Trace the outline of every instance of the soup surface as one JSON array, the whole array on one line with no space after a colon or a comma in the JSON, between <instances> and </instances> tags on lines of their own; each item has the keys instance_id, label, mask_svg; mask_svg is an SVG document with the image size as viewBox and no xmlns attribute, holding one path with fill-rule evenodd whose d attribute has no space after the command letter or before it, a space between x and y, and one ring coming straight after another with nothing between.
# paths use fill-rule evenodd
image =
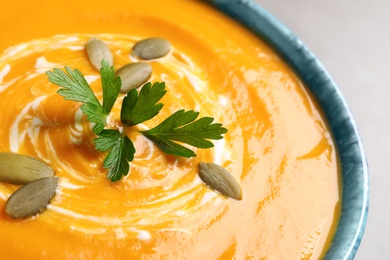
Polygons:
<instances>
[{"instance_id":1,"label":"soup surface","mask_svg":"<svg viewBox=\"0 0 390 260\"><path fill-rule=\"evenodd\" d=\"M274 52L259 39L237 23L201 1L166 0L62 1L40 0L15 0L2 3L0 22L5 25L0 32L0 152L15 152L39 158L53 167L60 178L59 187L47 210L37 216L24 220L15 220L5 216L4 207L7 199L19 186L0 182L0 255L6 259L15 259L28 256L33 258L110 259L317 259L327 251L340 215L340 185L337 155L331 136L318 108L300 81ZM179 109L200 111L201 116L211 116L229 130L223 140L216 141L214 149L195 149L198 156L190 159L167 156L141 135L130 129L126 133L134 143L137 151L128 176L113 184L106 178L107 170L103 168L104 153L94 149L92 128L80 110L80 103L65 100L56 93L59 87L47 81L46 71L67 66L80 69L101 101L102 95L99 74L88 61L84 47L89 37L96 37L104 41L114 53L114 69L138 60L130 55L131 47L139 40L150 37L162 37L170 41L173 47L166 57L149 61L153 68L151 82L165 82L168 91L162 100L164 106L159 115L135 128L148 130ZM240 183L244 200L237 201L224 197L205 186L197 175L199 161L215 162L229 170ZM121 95L108 119L109 127L122 127L119 118Z\"/></svg>"}]
</instances>

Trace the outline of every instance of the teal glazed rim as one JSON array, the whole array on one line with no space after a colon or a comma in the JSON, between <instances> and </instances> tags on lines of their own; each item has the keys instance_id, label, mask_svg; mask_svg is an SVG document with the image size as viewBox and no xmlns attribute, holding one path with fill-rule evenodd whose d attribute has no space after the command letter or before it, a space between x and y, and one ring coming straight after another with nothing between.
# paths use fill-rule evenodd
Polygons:
<instances>
[{"instance_id":1,"label":"teal glazed rim","mask_svg":"<svg viewBox=\"0 0 390 260\"><path fill-rule=\"evenodd\" d=\"M341 166L342 190L341 214L335 235L324 259L330 260L345 259L353 259L361 242L367 219L369 204L369 176L365 152L355 122L347 104L338 88L323 66L308 48L284 25L266 11L250 0L205 0L210 4L248 28L268 43L290 66L301 79L319 103L332 132L339 154Z\"/></svg>"}]
</instances>

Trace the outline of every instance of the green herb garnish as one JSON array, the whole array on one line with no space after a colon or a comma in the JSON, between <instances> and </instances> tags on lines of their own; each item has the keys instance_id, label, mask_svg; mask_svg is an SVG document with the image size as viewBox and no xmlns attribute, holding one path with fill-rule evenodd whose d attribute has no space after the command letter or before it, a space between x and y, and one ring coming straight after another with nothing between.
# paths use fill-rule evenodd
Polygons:
<instances>
[{"instance_id":1,"label":"green herb garnish","mask_svg":"<svg viewBox=\"0 0 390 260\"><path fill-rule=\"evenodd\" d=\"M157 103L166 93L165 87L165 83L154 83L153 86L149 82L142 87L142 88L139 94L135 88L130 91L124 99L122 104L121 115L121 122L129 126L133 126L148 120L156 116L163 107L163 103Z\"/></svg>"},{"instance_id":2,"label":"green herb garnish","mask_svg":"<svg viewBox=\"0 0 390 260\"><path fill-rule=\"evenodd\" d=\"M66 72L56 68L52 71L46 73L49 78L49 81L63 88L56 92L65 98L63 99L76 101L84 103L81 107L81 109L90 122L96 123L92 130L94 133L98 133L102 131L106 124L106 117L110 112L118 96L121 85L121 81L120 77L114 78L115 73L114 68L109 66L108 62L102 59L102 67L100 71L103 93L103 107L99 102L83 75L77 68L73 70L66 66L65 69Z\"/></svg>"},{"instance_id":3,"label":"green herb garnish","mask_svg":"<svg viewBox=\"0 0 390 260\"><path fill-rule=\"evenodd\" d=\"M100 151L109 151L109 152L104 161L103 167L109 169L107 177L109 179L113 182L120 180L122 177L127 175L129 171L129 162L133 161L135 152L135 148L133 144L129 138L125 135L121 134L119 130L104 130L97 134L99 137L94 140L96 149Z\"/></svg>"},{"instance_id":4,"label":"green herb garnish","mask_svg":"<svg viewBox=\"0 0 390 260\"><path fill-rule=\"evenodd\" d=\"M115 77L114 67L103 59L100 71L103 93L103 106L98 100L82 74L79 70L65 67L65 72L59 69L47 72L49 81L61 87L57 92L67 100L82 102L81 109L89 121L95 123L92 131L98 136L94 141L96 149L100 151L108 151L103 167L108 169L107 178L114 182L119 180L129 172L129 163L134 160L135 148L131 140L124 134L117 129L106 129L106 117L110 112L119 94L121 83L120 77ZM190 158L196 156L195 152L179 143L184 143L199 148L210 148L214 146L209 140L223 139L222 135L228 131L218 123L212 123L214 119L209 117L198 118L199 112L179 110L170 116L160 124L152 129L139 132L155 144L164 153ZM139 92L133 88L123 100L121 111L121 120L124 126L134 126L155 117L163 107L163 103L158 103L166 93L165 83L146 83Z\"/></svg>"},{"instance_id":5,"label":"green herb garnish","mask_svg":"<svg viewBox=\"0 0 390 260\"><path fill-rule=\"evenodd\" d=\"M223 139L222 135L228 131L221 126L223 125L217 123L211 124L214 119L210 117L204 117L196 120L199 114L199 112L179 110L170 116L160 124L151 130L143 131L141 133L156 144L163 152L179 156L187 157L187 158L196 156L196 154L191 150L172 141L177 141L185 143L198 148L212 148L214 144L206 139Z\"/></svg>"}]
</instances>

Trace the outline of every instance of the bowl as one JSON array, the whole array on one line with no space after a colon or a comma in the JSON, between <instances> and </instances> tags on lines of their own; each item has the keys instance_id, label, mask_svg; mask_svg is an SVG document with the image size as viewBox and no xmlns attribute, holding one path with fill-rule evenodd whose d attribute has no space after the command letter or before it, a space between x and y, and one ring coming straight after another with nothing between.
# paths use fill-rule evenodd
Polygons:
<instances>
[{"instance_id":1,"label":"bowl","mask_svg":"<svg viewBox=\"0 0 390 260\"><path fill-rule=\"evenodd\" d=\"M252 1L244 0L207 0L210 4L242 24L268 43L294 71L307 87L319 104L331 129L339 154L341 169L342 189L341 214L338 226L330 247L326 254L324 259L353 259L359 247L365 228L369 204L369 174L363 145L355 122L346 102L338 88L324 67L308 48L287 28L273 16Z\"/></svg>"},{"instance_id":2,"label":"bowl","mask_svg":"<svg viewBox=\"0 0 390 260\"><path fill-rule=\"evenodd\" d=\"M340 158L342 186L342 211L337 229L325 259L353 259L360 244L366 223L369 201L369 182L367 165L363 148L356 125L347 105L338 88L321 64L302 42L281 23L253 2L246 0L197 0L206 2L245 26L264 41L268 43L292 69L305 85L320 106L333 136ZM15 37L15 42L26 40L28 37L19 32ZM38 37L47 36L51 31L41 27ZM23 22L30 21L27 16ZM54 6L60 7L57 2ZM55 12L49 8L50 12ZM65 30L61 33L69 32ZM0 49L4 46L0 44Z\"/></svg>"}]
</instances>

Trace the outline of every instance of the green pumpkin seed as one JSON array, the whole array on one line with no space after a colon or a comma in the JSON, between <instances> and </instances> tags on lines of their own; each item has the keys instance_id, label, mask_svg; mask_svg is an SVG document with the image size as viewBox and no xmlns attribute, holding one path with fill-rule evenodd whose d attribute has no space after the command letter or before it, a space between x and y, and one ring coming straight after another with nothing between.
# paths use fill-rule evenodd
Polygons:
<instances>
[{"instance_id":1,"label":"green pumpkin seed","mask_svg":"<svg viewBox=\"0 0 390 260\"><path fill-rule=\"evenodd\" d=\"M138 42L133 46L132 53L133 56L139 58L146 60L155 59L165 56L170 51L171 47L170 42L162 38L149 38Z\"/></svg>"},{"instance_id":2,"label":"green pumpkin seed","mask_svg":"<svg viewBox=\"0 0 390 260\"><path fill-rule=\"evenodd\" d=\"M92 65L98 70L100 70L102 60L105 59L112 67L113 63L113 56L111 51L107 45L102 41L98 39L94 38L90 38L86 44L86 49L88 57Z\"/></svg>"},{"instance_id":3,"label":"green pumpkin seed","mask_svg":"<svg viewBox=\"0 0 390 260\"><path fill-rule=\"evenodd\" d=\"M45 177L50 177L54 176L54 170L50 166L43 162L39 160L29 156L15 153L7 152L0 152L0 182L5 182L15 184L26 184L32 181Z\"/></svg>"},{"instance_id":4,"label":"green pumpkin seed","mask_svg":"<svg viewBox=\"0 0 390 260\"><path fill-rule=\"evenodd\" d=\"M223 194L224 195L237 200L242 200L242 193L241 188L239 184L231 174L225 169L217 164L200 162L198 166L199 166L199 175L203 182L211 188Z\"/></svg>"},{"instance_id":5,"label":"green pumpkin seed","mask_svg":"<svg viewBox=\"0 0 390 260\"><path fill-rule=\"evenodd\" d=\"M151 76L152 72L152 68L150 64L142 62L137 62L139 63L131 63L126 65L120 69L116 72L116 76L120 76L121 78L122 84L120 92L122 93L126 93L130 91L131 89L140 87L141 86L146 82L148 81Z\"/></svg>"},{"instance_id":6,"label":"green pumpkin seed","mask_svg":"<svg viewBox=\"0 0 390 260\"><path fill-rule=\"evenodd\" d=\"M14 192L9 198L6 203L5 210L7 215L13 218L22 219L30 217L35 215L39 213L46 208L51 199L55 193L56 187L57 189L59 179L56 177L50 177L46 178L39 179L23 186Z\"/></svg>"}]
</instances>

